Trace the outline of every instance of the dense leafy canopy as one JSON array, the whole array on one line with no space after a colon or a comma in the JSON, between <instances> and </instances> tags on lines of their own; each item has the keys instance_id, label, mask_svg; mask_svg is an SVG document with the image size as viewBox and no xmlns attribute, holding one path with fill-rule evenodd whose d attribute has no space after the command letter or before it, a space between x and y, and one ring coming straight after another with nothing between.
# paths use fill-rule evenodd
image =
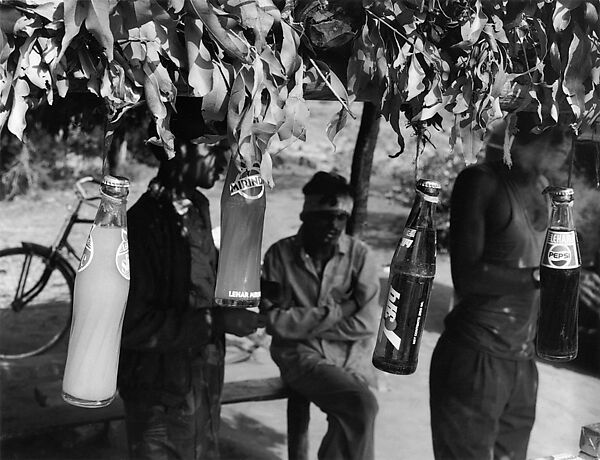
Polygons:
<instances>
[{"instance_id":1,"label":"dense leafy canopy","mask_svg":"<svg viewBox=\"0 0 600 460\"><path fill-rule=\"evenodd\" d=\"M593 124L600 113L599 0L518 1L466 0L279 0L65 0L0 0L0 130L5 128L21 139L26 129L26 111L42 103L50 103L72 91L88 91L102 97L108 109L108 138L126 110L145 101L157 123L159 142L172 154L174 137L168 127L177 95L197 96L208 131L199 142L213 142L227 136L247 165L259 164L266 180L271 181L271 154L305 136L304 124L309 115L305 100L305 87L320 82L341 104L341 110L326 129L331 140L342 129L353 99L373 101L395 130L402 151L401 125L408 122L426 140L427 127L440 125L442 108L454 115L450 143L469 160L479 151L486 125L493 119L522 110L537 110L541 126L555 123L564 115L581 130ZM346 76L332 71L331 61L319 59L325 50L343 46L350 50Z\"/></svg>"}]
</instances>

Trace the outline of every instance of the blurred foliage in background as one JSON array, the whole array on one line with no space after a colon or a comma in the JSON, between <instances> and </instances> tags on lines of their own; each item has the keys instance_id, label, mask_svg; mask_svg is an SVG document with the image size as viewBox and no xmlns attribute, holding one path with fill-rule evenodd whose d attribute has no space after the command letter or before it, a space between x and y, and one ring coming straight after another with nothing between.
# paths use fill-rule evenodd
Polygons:
<instances>
[{"instance_id":1,"label":"blurred foliage in background","mask_svg":"<svg viewBox=\"0 0 600 460\"><path fill-rule=\"evenodd\" d=\"M89 93L69 94L65 99L59 98L52 106L44 105L28 112L28 123L34 128L29 131L26 143L22 143L7 130L3 131L0 141L0 199L9 199L32 190L54 188L70 187L74 178L86 175L100 176L107 169L103 163L104 153L103 149L105 109L101 99ZM125 165L128 177L135 178L136 163L155 164L154 157L146 153L145 142L147 136L146 127L150 118L144 105L129 111L125 116L121 140L126 141L128 160ZM115 143L115 148L119 147L120 143Z\"/></svg>"},{"instance_id":2,"label":"blurred foliage in background","mask_svg":"<svg viewBox=\"0 0 600 460\"><path fill-rule=\"evenodd\" d=\"M103 110L99 100L91 94L79 94L58 100L52 108L31 110L28 122L35 126L26 145L5 131L0 143L0 200L9 199L29 191L70 187L75 178L85 175L101 176L103 169ZM442 188L437 215L439 250L446 251L449 224L450 198L455 177L466 166L463 158L450 152L447 140L448 132L432 131L431 142L416 159L416 139L406 127L406 152L397 158L389 158L397 151L396 136L389 124L382 120L371 176L371 193L382 193L399 208L411 206L414 195L414 186L417 178L427 178L440 181ZM349 120L347 128L335 138L335 149L323 132L322 125L337 108L335 102L309 102L311 114L307 133L307 142L297 142L273 157L275 170L281 167L287 170L303 167L311 169L334 169L349 178L351 160L361 118ZM592 263L600 246L600 192L596 189L597 177L596 143L578 143L574 172L576 224L581 237L581 248L584 265ZM126 140L127 156L122 173L134 181L150 166L156 166L156 159L146 151L147 125L150 118L144 105L127 112L121 139ZM565 184L568 172L567 167L557 173L556 182Z\"/></svg>"}]
</instances>

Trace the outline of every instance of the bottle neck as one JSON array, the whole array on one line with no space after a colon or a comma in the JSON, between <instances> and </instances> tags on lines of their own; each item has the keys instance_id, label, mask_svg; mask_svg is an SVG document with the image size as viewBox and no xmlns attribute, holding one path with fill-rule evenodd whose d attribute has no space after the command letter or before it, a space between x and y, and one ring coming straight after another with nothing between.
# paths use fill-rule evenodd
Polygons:
<instances>
[{"instance_id":1,"label":"bottle neck","mask_svg":"<svg viewBox=\"0 0 600 460\"><path fill-rule=\"evenodd\" d=\"M550 228L554 229L569 230L575 230L572 208L573 208L573 201L569 202L561 203L552 202L552 212L550 222Z\"/></svg>"},{"instance_id":2,"label":"bottle neck","mask_svg":"<svg viewBox=\"0 0 600 460\"><path fill-rule=\"evenodd\" d=\"M422 193L417 191L416 197L407 220L406 226L412 228L433 228L434 224L436 203L434 198L430 198Z\"/></svg>"},{"instance_id":3,"label":"bottle neck","mask_svg":"<svg viewBox=\"0 0 600 460\"><path fill-rule=\"evenodd\" d=\"M126 228L127 225L126 220L126 197L121 198L113 197L101 191L101 200L94 222L95 225L107 227L117 227Z\"/></svg>"}]
</instances>

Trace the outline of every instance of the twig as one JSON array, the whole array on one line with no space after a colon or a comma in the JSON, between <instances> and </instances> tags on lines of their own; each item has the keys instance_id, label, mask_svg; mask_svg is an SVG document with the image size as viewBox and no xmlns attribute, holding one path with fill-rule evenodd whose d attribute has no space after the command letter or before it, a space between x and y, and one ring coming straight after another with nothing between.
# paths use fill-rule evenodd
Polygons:
<instances>
[{"instance_id":1,"label":"twig","mask_svg":"<svg viewBox=\"0 0 600 460\"><path fill-rule=\"evenodd\" d=\"M406 35L402 34L399 30L389 23L384 19L378 16L372 12L368 9L364 9L367 13L377 20L381 22L388 27L388 28L401 37L412 47L417 51L421 53L431 59L432 59L430 55L426 50L419 46L414 43L410 43L409 39Z\"/></svg>"},{"instance_id":2,"label":"twig","mask_svg":"<svg viewBox=\"0 0 600 460\"><path fill-rule=\"evenodd\" d=\"M322 73L315 61L310 57L309 60L319 75L323 80L327 86L342 106L353 119L358 118L353 113L348 106L343 100L335 91L332 86L328 81L326 76Z\"/></svg>"}]
</instances>

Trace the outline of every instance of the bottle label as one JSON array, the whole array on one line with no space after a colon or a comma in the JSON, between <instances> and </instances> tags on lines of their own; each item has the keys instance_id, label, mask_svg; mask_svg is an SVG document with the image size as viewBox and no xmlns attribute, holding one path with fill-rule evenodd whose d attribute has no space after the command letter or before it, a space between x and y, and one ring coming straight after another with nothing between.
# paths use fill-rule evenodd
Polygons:
<instances>
[{"instance_id":1,"label":"bottle label","mask_svg":"<svg viewBox=\"0 0 600 460\"><path fill-rule=\"evenodd\" d=\"M400 244L401 247L410 248L412 245L417 232L416 229L414 229L406 227L403 232L402 238Z\"/></svg>"},{"instance_id":2,"label":"bottle label","mask_svg":"<svg viewBox=\"0 0 600 460\"><path fill-rule=\"evenodd\" d=\"M229 191L231 196L238 194L247 199L252 200L260 199L264 193L264 182L260 174L260 171L256 168L251 168L249 169L245 169L241 171L233 182L229 184Z\"/></svg>"},{"instance_id":3,"label":"bottle label","mask_svg":"<svg viewBox=\"0 0 600 460\"><path fill-rule=\"evenodd\" d=\"M401 337L394 332L397 326L396 318L397 312L397 307L399 303L400 295L391 285L390 287L386 307L384 313L384 327L383 331L386 337L395 349L399 350L401 343Z\"/></svg>"},{"instance_id":4,"label":"bottle label","mask_svg":"<svg viewBox=\"0 0 600 460\"><path fill-rule=\"evenodd\" d=\"M260 299L261 295L261 291L244 291L232 290L228 290L228 294L229 298L234 299L238 298L243 299Z\"/></svg>"},{"instance_id":5,"label":"bottle label","mask_svg":"<svg viewBox=\"0 0 600 460\"><path fill-rule=\"evenodd\" d=\"M130 273L129 254L127 232L125 229L121 229L121 243L120 243L116 253L115 260L116 266L118 271L126 280L130 280Z\"/></svg>"},{"instance_id":6,"label":"bottle label","mask_svg":"<svg viewBox=\"0 0 600 460\"><path fill-rule=\"evenodd\" d=\"M90 264L93 258L94 252L94 246L92 234L96 224L93 224L89 234L81 257L79 266L76 272L81 272L87 268Z\"/></svg>"},{"instance_id":7,"label":"bottle label","mask_svg":"<svg viewBox=\"0 0 600 460\"><path fill-rule=\"evenodd\" d=\"M571 269L580 267L581 264L576 235L575 231L562 231L548 230L547 233L541 260L541 265L547 267L555 269Z\"/></svg>"}]
</instances>

